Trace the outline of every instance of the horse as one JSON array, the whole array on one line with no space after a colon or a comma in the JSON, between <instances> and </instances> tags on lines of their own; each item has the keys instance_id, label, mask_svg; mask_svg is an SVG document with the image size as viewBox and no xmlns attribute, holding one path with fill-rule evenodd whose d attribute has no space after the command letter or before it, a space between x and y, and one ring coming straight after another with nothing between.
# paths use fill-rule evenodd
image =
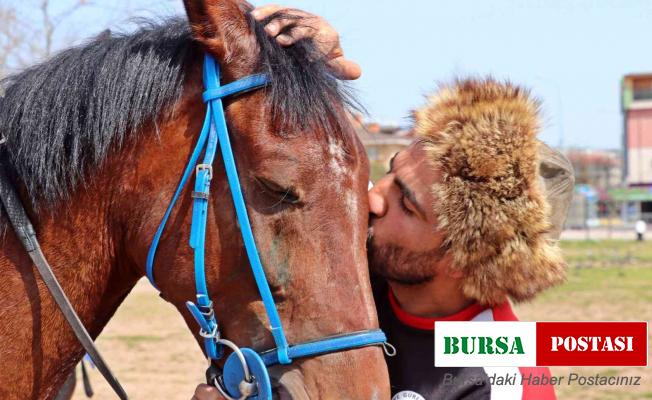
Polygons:
<instances>
[{"instance_id":1,"label":"horse","mask_svg":"<svg viewBox=\"0 0 652 400\"><path fill-rule=\"evenodd\" d=\"M347 118L347 108L352 100L345 88L334 78L312 42L306 39L287 49L279 46L250 14L251 5L237 0L186 1L186 18L145 24L132 34L105 33L80 46L66 49L51 59L4 79L0 108L0 164L17 189L56 277L92 338L96 338L145 271L149 246L191 154L207 108L202 99L202 55L209 54L221 65L223 81L230 82L255 73L265 73L270 85L223 101L246 207L269 285L289 342L296 343L378 327L369 280L366 255L368 159ZM52 399L85 353L7 222L7 215L0 215L2 248L0 252L0 365L8 366L0 376L1 399ZM250 270L222 163L215 162L206 230L206 278L223 336L257 351L273 347L268 321ZM367 347L329 353L269 368L279 394L294 398L363 399L390 397L387 370L381 348ZM184 189L161 237L154 267L159 296L175 306L199 343L204 342L185 303L195 297L193 255L188 243L193 201L190 188Z\"/></svg>"}]
</instances>

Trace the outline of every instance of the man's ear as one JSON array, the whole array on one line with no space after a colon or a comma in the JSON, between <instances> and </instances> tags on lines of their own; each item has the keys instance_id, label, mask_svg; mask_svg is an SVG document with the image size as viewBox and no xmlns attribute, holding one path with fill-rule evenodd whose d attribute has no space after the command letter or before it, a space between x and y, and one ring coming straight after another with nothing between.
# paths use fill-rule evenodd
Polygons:
<instances>
[{"instance_id":1,"label":"man's ear","mask_svg":"<svg viewBox=\"0 0 652 400\"><path fill-rule=\"evenodd\" d=\"M203 46L204 50L215 56L217 60L223 63L229 63L236 58L243 58L252 51L253 35L249 28L245 13L253 9L248 3L238 0L184 0L184 5L191 29L193 38Z\"/></svg>"}]
</instances>

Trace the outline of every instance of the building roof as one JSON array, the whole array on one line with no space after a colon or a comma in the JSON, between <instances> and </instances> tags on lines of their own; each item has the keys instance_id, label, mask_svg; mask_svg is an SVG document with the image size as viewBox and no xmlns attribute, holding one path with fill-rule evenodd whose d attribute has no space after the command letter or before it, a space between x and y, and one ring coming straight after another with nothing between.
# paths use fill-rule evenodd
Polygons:
<instances>
[{"instance_id":1,"label":"building roof","mask_svg":"<svg viewBox=\"0 0 652 400\"><path fill-rule=\"evenodd\" d=\"M403 130L399 127L391 126L384 126L377 123L373 123L366 124L362 119L360 115L352 115L351 120L357 134L364 146L374 145L378 146L389 145L409 145L412 141L412 135L407 131Z\"/></svg>"},{"instance_id":2,"label":"building roof","mask_svg":"<svg viewBox=\"0 0 652 400\"><path fill-rule=\"evenodd\" d=\"M634 73L626 74L624 77L624 79L631 79L648 78L652 78L652 72L642 72L640 73Z\"/></svg>"}]
</instances>

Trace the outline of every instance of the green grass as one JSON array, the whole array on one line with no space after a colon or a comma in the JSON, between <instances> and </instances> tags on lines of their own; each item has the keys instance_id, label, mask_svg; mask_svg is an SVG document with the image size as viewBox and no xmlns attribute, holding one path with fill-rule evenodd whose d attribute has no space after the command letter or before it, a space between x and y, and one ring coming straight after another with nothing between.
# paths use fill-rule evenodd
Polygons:
<instances>
[{"instance_id":1,"label":"green grass","mask_svg":"<svg viewBox=\"0 0 652 400\"><path fill-rule=\"evenodd\" d=\"M589 240L580 240L578 241L562 241L561 246L564 252L565 257L571 267L577 267L581 268L590 267L597 267L618 268L634 266L652 267L652 241L640 242L625 240L603 240L599 241Z\"/></svg>"},{"instance_id":2,"label":"green grass","mask_svg":"<svg viewBox=\"0 0 652 400\"><path fill-rule=\"evenodd\" d=\"M516 305L516 312L520 319L526 321L652 321L652 242L638 243L634 241L614 240L604 241L562 241L561 246L569 265L567 280L564 284L543 292L532 302ZM616 399L620 400L652 398L652 370L648 368L632 368L622 367L596 368L580 367L574 368L558 367L552 369L552 374L565 375L570 371L586 375L597 373L604 375L642 375L641 386L635 387L596 387L573 385L562 385L557 390L558 399Z\"/></svg>"},{"instance_id":3,"label":"green grass","mask_svg":"<svg viewBox=\"0 0 652 400\"><path fill-rule=\"evenodd\" d=\"M521 306L524 319L531 320L575 320L580 321L601 320L612 321L625 320L652 321L652 268L648 267L602 267L600 268L570 268L567 275L567 282L561 285L541 293L532 303L528 303Z\"/></svg>"},{"instance_id":4,"label":"green grass","mask_svg":"<svg viewBox=\"0 0 652 400\"><path fill-rule=\"evenodd\" d=\"M576 294L582 292L588 292L598 294L604 289L609 289L613 291L621 291L635 295L652 295L644 292L652 288L652 268L648 267L633 267L625 268L618 266L608 268L573 268L569 269L566 283L550 291L556 295L567 294Z\"/></svg>"}]
</instances>

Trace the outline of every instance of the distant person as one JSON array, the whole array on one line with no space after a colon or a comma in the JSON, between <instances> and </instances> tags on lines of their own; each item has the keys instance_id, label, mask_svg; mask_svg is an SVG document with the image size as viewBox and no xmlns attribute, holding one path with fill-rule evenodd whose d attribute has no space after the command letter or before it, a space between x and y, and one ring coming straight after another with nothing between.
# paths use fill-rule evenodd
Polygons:
<instances>
[{"instance_id":1,"label":"distant person","mask_svg":"<svg viewBox=\"0 0 652 400\"><path fill-rule=\"evenodd\" d=\"M646 232L647 226L646 222L642 219L640 219L636 222L635 226L635 230L637 235L637 241L643 241L645 232Z\"/></svg>"}]
</instances>

